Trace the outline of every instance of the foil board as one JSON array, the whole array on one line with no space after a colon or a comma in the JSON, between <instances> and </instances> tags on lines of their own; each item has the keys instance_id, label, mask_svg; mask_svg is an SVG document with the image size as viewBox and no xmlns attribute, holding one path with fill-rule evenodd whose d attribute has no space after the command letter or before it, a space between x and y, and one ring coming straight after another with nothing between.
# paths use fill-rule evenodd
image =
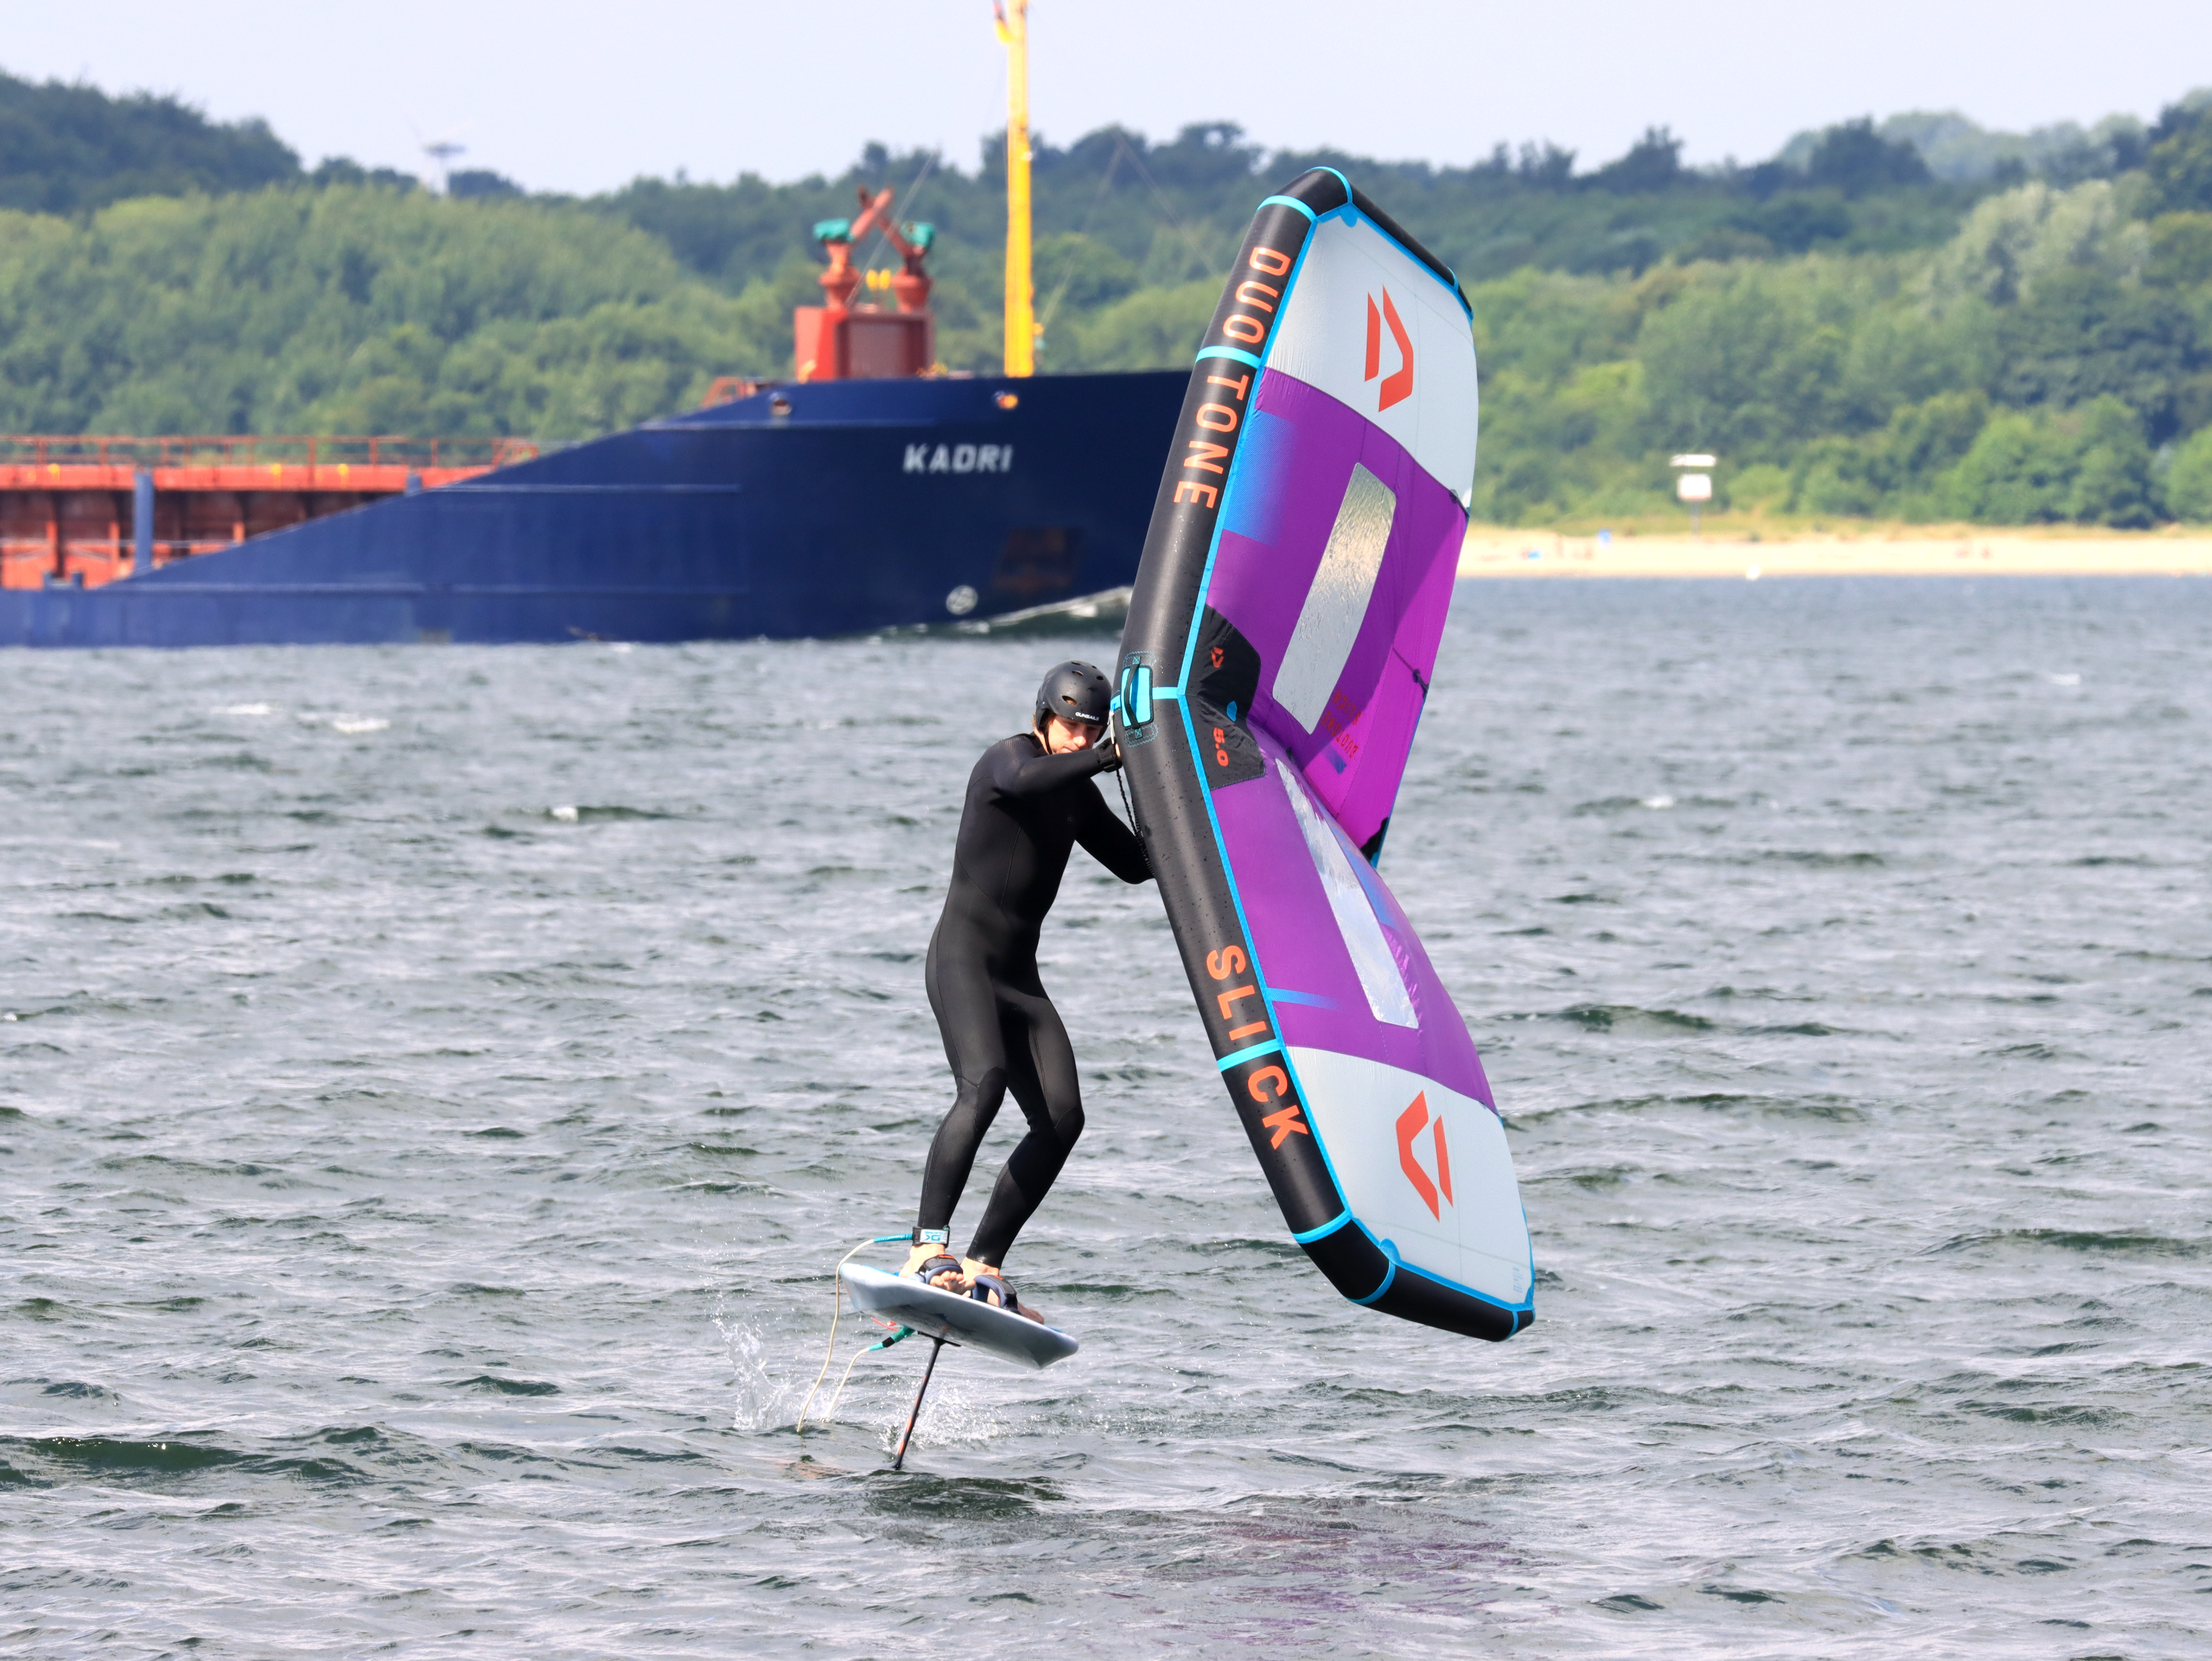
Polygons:
<instances>
[{"instance_id":1,"label":"foil board","mask_svg":"<svg viewBox=\"0 0 2212 1661\"><path fill-rule=\"evenodd\" d=\"M908 1327L923 1335L988 1353L1018 1364L1041 1369L1077 1354L1079 1341L1065 1332L977 1300L862 1264L847 1263L840 1272L854 1305L863 1311Z\"/></svg>"}]
</instances>

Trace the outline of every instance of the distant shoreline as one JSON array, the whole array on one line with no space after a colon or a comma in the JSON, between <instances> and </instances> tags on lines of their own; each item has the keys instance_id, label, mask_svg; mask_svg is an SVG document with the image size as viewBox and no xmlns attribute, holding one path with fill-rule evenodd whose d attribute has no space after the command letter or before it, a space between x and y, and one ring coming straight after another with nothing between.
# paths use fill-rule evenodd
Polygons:
<instances>
[{"instance_id":1,"label":"distant shoreline","mask_svg":"<svg viewBox=\"0 0 2212 1661\"><path fill-rule=\"evenodd\" d=\"M2212 534L2170 532L2081 533L1971 527L1912 527L1911 533L1814 534L1771 540L1717 537L1613 535L1608 540L1540 530L1516 531L1471 526L1457 566L1460 578L1605 578L1645 577L1756 580L1769 577L1862 575L2212 575Z\"/></svg>"}]
</instances>

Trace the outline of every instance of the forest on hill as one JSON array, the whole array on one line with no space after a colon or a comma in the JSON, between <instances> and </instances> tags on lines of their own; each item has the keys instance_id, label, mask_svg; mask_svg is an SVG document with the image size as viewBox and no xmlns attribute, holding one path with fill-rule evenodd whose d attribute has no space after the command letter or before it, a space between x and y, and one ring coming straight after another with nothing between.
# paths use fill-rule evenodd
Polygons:
<instances>
[{"instance_id":1,"label":"forest on hill","mask_svg":"<svg viewBox=\"0 0 2212 1661\"><path fill-rule=\"evenodd\" d=\"M1558 523L1663 510L1674 452L1715 451L1723 502L1796 514L2146 525L2171 515L2212 521L2212 95L2197 94L2144 122L1992 134L1957 116L1902 115L1802 135L1766 162L1692 169L1664 129L1594 169L1553 146L1502 147L1464 168L1258 151L1231 125L1202 123L1160 144L1115 128L1035 149L1041 365L1049 370L1186 363L1255 201L1310 164L1340 167L1460 271L1475 307L1485 397L1475 512L1495 523ZM817 295L813 222L852 215L856 186L899 188L902 216L934 222L941 356L953 369L995 368L1004 212L1001 149L987 137L975 168L871 146L837 179L639 181L597 198L531 195L493 173L456 173L446 194L333 157L311 169L261 123L214 124L173 100L0 78L0 428L16 432L369 431L584 437L687 405L717 374L789 374L789 308Z\"/></svg>"}]
</instances>

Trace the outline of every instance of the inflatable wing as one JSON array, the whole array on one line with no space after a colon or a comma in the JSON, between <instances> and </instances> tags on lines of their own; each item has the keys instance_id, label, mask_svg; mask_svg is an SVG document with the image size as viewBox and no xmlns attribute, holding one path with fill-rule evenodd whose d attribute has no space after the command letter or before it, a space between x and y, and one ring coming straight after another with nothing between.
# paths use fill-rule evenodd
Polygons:
<instances>
[{"instance_id":1,"label":"inflatable wing","mask_svg":"<svg viewBox=\"0 0 2212 1661\"><path fill-rule=\"evenodd\" d=\"M1501 1122L1468 1029L1376 867L1442 636L1466 524L1477 433L1476 367L1468 307L1453 276L1332 169L1315 169L1260 206L1199 356L1147 536L1122 644L1115 707L1135 812L1221 1072L1293 1235L1336 1288L1355 1302L1455 1333L1503 1340L1533 1319L1531 1246Z\"/></svg>"}]
</instances>

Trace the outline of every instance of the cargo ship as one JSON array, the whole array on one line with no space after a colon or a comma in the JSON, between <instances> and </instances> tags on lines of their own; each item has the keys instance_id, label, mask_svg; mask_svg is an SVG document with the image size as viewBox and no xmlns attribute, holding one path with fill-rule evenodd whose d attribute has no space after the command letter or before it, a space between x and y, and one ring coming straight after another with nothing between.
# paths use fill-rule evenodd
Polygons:
<instances>
[{"instance_id":1,"label":"cargo ship","mask_svg":"<svg viewBox=\"0 0 2212 1661\"><path fill-rule=\"evenodd\" d=\"M892 192L861 192L857 217L814 226L827 256L822 305L796 311L793 377L776 382L716 381L705 407L544 453L517 440L0 438L0 645L70 647L614 640L648 642L830 635L1030 613L1126 587L1133 580L1188 372L1036 374L1030 277L1025 0L1011 0L1002 21L1009 70L1007 273L1003 374L949 374L936 364L927 262L930 227L896 221ZM896 252L897 270L865 271L853 259L873 235Z\"/></svg>"}]
</instances>

